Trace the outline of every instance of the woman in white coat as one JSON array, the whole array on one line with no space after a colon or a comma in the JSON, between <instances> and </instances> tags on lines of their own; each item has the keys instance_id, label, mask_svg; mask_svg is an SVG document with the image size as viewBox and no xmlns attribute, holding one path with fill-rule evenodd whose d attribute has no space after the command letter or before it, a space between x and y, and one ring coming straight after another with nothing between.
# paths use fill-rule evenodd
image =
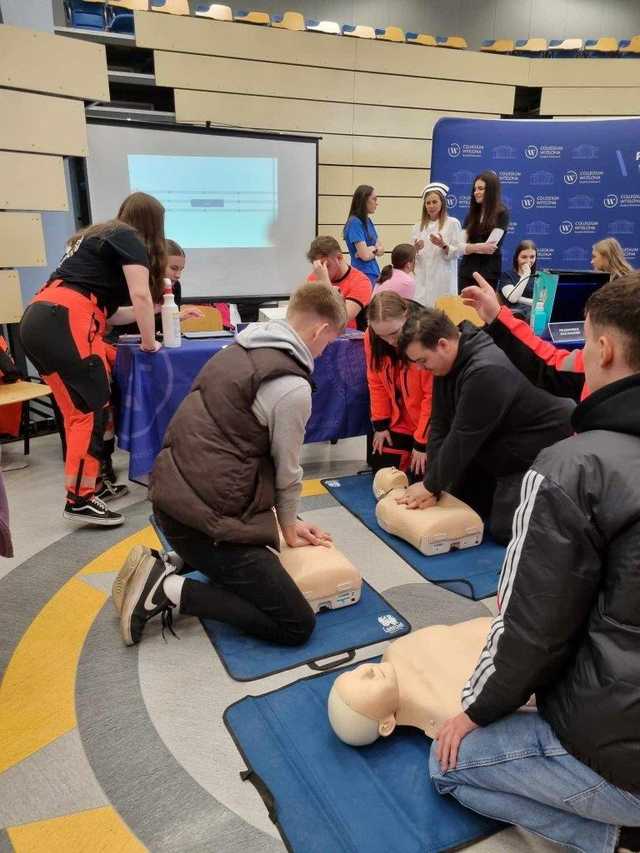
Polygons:
<instances>
[{"instance_id":1,"label":"woman in white coat","mask_svg":"<svg viewBox=\"0 0 640 853\"><path fill-rule=\"evenodd\" d=\"M415 300L426 306L434 306L436 301L442 295L457 295L457 258L460 250L461 238L461 226L459 220L448 216L446 198L449 189L444 183L432 182L423 189L421 221L414 226L412 233L412 241L416 248L415 278L416 282Z\"/></svg>"}]
</instances>

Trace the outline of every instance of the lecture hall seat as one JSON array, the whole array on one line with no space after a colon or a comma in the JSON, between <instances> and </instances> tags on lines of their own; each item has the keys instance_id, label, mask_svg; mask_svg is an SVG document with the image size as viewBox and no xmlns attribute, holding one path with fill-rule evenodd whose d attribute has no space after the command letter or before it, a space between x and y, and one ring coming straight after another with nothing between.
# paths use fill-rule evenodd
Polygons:
<instances>
[{"instance_id":1,"label":"lecture hall seat","mask_svg":"<svg viewBox=\"0 0 640 853\"><path fill-rule=\"evenodd\" d=\"M438 47L461 50L466 50L469 46L463 36L450 36L446 37L442 36L436 36L436 46Z\"/></svg>"},{"instance_id":2,"label":"lecture hall seat","mask_svg":"<svg viewBox=\"0 0 640 853\"><path fill-rule=\"evenodd\" d=\"M188 0L150 0L151 4L151 10L155 12L162 12L176 15L189 16L190 12Z\"/></svg>"},{"instance_id":3,"label":"lecture hall seat","mask_svg":"<svg viewBox=\"0 0 640 853\"><path fill-rule=\"evenodd\" d=\"M603 37L596 39L587 39L584 44L584 56L588 58L612 58L618 55L619 44L617 39L613 37Z\"/></svg>"},{"instance_id":4,"label":"lecture hall seat","mask_svg":"<svg viewBox=\"0 0 640 853\"><path fill-rule=\"evenodd\" d=\"M265 26L271 26L271 19L268 13L257 11L236 10L234 17L234 21L244 23Z\"/></svg>"},{"instance_id":5,"label":"lecture hall seat","mask_svg":"<svg viewBox=\"0 0 640 853\"><path fill-rule=\"evenodd\" d=\"M553 39L549 41L548 57L552 58L576 58L582 55L584 44L582 39L578 38L571 38L562 40Z\"/></svg>"},{"instance_id":6,"label":"lecture hall seat","mask_svg":"<svg viewBox=\"0 0 640 853\"><path fill-rule=\"evenodd\" d=\"M106 0L107 7L118 8L131 11L149 11L149 0Z\"/></svg>"},{"instance_id":7,"label":"lecture hall seat","mask_svg":"<svg viewBox=\"0 0 640 853\"><path fill-rule=\"evenodd\" d=\"M483 52L506 54L512 54L514 47L514 41L510 39L499 39L495 40L486 40L482 41L480 50Z\"/></svg>"},{"instance_id":8,"label":"lecture hall seat","mask_svg":"<svg viewBox=\"0 0 640 853\"><path fill-rule=\"evenodd\" d=\"M375 29L373 27L365 25L354 25L344 24L342 27L342 35L352 37L371 39L376 39Z\"/></svg>"},{"instance_id":9,"label":"lecture hall seat","mask_svg":"<svg viewBox=\"0 0 640 853\"><path fill-rule=\"evenodd\" d=\"M406 32L406 42L410 44L416 44L426 46L436 46L436 39L433 35L422 33Z\"/></svg>"},{"instance_id":10,"label":"lecture hall seat","mask_svg":"<svg viewBox=\"0 0 640 853\"><path fill-rule=\"evenodd\" d=\"M636 35L629 39L624 39L619 42L619 57L624 58L640 58L640 35Z\"/></svg>"},{"instance_id":11,"label":"lecture hall seat","mask_svg":"<svg viewBox=\"0 0 640 853\"><path fill-rule=\"evenodd\" d=\"M375 29L375 34L377 39L382 40L401 43L405 43L405 34L403 30L396 26L389 26L384 29L378 28Z\"/></svg>"},{"instance_id":12,"label":"lecture hall seat","mask_svg":"<svg viewBox=\"0 0 640 853\"><path fill-rule=\"evenodd\" d=\"M548 49L547 39L542 38L521 39L515 42L514 55L532 58L541 58L545 56Z\"/></svg>"},{"instance_id":13,"label":"lecture hall seat","mask_svg":"<svg viewBox=\"0 0 640 853\"><path fill-rule=\"evenodd\" d=\"M105 9L104 2L95 0L65 0L65 10L68 23L72 27L102 31L105 27Z\"/></svg>"},{"instance_id":14,"label":"lecture hall seat","mask_svg":"<svg viewBox=\"0 0 640 853\"><path fill-rule=\"evenodd\" d=\"M331 21L319 21L312 19L308 19L306 22L306 30L312 32L317 32L337 35L341 35L341 29L339 23Z\"/></svg>"},{"instance_id":15,"label":"lecture hall seat","mask_svg":"<svg viewBox=\"0 0 640 853\"><path fill-rule=\"evenodd\" d=\"M300 13L295 11L287 11L282 15L272 15L272 26L276 28L281 28L293 31L303 31L306 29L304 16Z\"/></svg>"},{"instance_id":16,"label":"lecture hall seat","mask_svg":"<svg viewBox=\"0 0 640 853\"><path fill-rule=\"evenodd\" d=\"M134 35L134 11L147 11L149 8L149 0L107 0L106 17L106 29L111 32L130 35Z\"/></svg>"},{"instance_id":17,"label":"lecture hall seat","mask_svg":"<svg viewBox=\"0 0 640 853\"><path fill-rule=\"evenodd\" d=\"M214 20L232 22L233 20L233 14L231 9L229 6L217 4L205 4L199 3L196 7L195 12L195 16L206 17Z\"/></svg>"}]
</instances>

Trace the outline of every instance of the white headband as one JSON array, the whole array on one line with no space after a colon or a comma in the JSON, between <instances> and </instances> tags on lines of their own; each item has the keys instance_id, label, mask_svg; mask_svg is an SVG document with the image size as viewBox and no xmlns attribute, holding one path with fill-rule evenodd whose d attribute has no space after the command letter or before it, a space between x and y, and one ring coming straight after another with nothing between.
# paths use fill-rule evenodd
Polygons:
<instances>
[{"instance_id":1,"label":"white headband","mask_svg":"<svg viewBox=\"0 0 640 853\"><path fill-rule=\"evenodd\" d=\"M421 196L424 197L427 193L432 192L438 192L446 197L449 191L449 187L445 184L440 182L432 182L425 187L422 192Z\"/></svg>"}]
</instances>

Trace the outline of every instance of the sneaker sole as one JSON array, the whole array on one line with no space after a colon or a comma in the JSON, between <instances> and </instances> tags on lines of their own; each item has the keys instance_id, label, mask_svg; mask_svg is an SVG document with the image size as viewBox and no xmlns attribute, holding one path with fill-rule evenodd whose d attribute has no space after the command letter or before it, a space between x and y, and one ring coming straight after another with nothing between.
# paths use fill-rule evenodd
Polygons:
<instances>
[{"instance_id":1,"label":"sneaker sole","mask_svg":"<svg viewBox=\"0 0 640 853\"><path fill-rule=\"evenodd\" d=\"M123 565L117 575L112 586L112 598L116 611L120 614L126 591L129 581L145 557L152 556L150 549L140 544L135 546L129 553Z\"/></svg>"},{"instance_id":2,"label":"sneaker sole","mask_svg":"<svg viewBox=\"0 0 640 853\"><path fill-rule=\"evenodd\" d=\"M136 567L130 577L121 606L120 619L121 632L125 645L130 646L135 644L131 634L131 618L136 605L138 602L146 584L149 572L155 563L157 559L151 555L149 559L143 559Z\"/></svg>"},{"instance_id":3,"label":"sneaker sole","mask_svg":"<svg viewBox=\"0 0 640 853\"><path fill-rule=\"evenodd\" d=\"M128 495L130 491L128 487L124 486L122 491L118 494L113 494L109 493L104 495L100 498L103 502L107 503L116 501Z\"/></svg>"},{"instance_id":4,"label":"sneaker sole","mask_svg":"<svg viewBox=\"0 0 640 853\"><path fill-rule=\"evenodd\" d=\"M67 520L79 525L85 525L105 527L114 527L119 526L124 523L125 519L124 516L120 515L116 518L106 518L102 519L82 517L68 512L64 509L63 513L63 517Z\"/></svg>"}]
</instances>

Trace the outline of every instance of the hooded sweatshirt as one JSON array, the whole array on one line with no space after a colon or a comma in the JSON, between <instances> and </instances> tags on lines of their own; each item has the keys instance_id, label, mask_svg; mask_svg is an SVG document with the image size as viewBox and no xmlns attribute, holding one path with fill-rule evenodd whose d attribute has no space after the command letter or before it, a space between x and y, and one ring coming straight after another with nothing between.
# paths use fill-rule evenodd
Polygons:
<instances>
[{"instance_id":1,"label":"hooded sweatshirt","mask_svg":"<svg viewBox=\"0 0 640 853\"><path fill-rule=\"evenodd\" d=\"M416 285L415 278L402 270L394 268L391 277L382 283L376 285L374 292L374 296L381 292L389 290L394 291L403 298L413 300L415 295Z\"/></svg>"},{"instance_id":2,"label":"hooded sweatshirt","mask_svg":"<svg viewBox=\"0 0 640 853\"><path fill-rule=\"evenodd\" d=\"M311 413L311 389L309 382L298 376L287 375L260 384L251 410L259 423L269 430L271 454L275 466L276 512L281 527L290 526L296 521L303 472L300 462L300 454L307 422ZM280 349L288 353L311 372L314 365L313 355L286 320L274 320L266 323L252 324L236 336L236 343L248 350L264 347Z\"/></svg>"}]
</instances>

